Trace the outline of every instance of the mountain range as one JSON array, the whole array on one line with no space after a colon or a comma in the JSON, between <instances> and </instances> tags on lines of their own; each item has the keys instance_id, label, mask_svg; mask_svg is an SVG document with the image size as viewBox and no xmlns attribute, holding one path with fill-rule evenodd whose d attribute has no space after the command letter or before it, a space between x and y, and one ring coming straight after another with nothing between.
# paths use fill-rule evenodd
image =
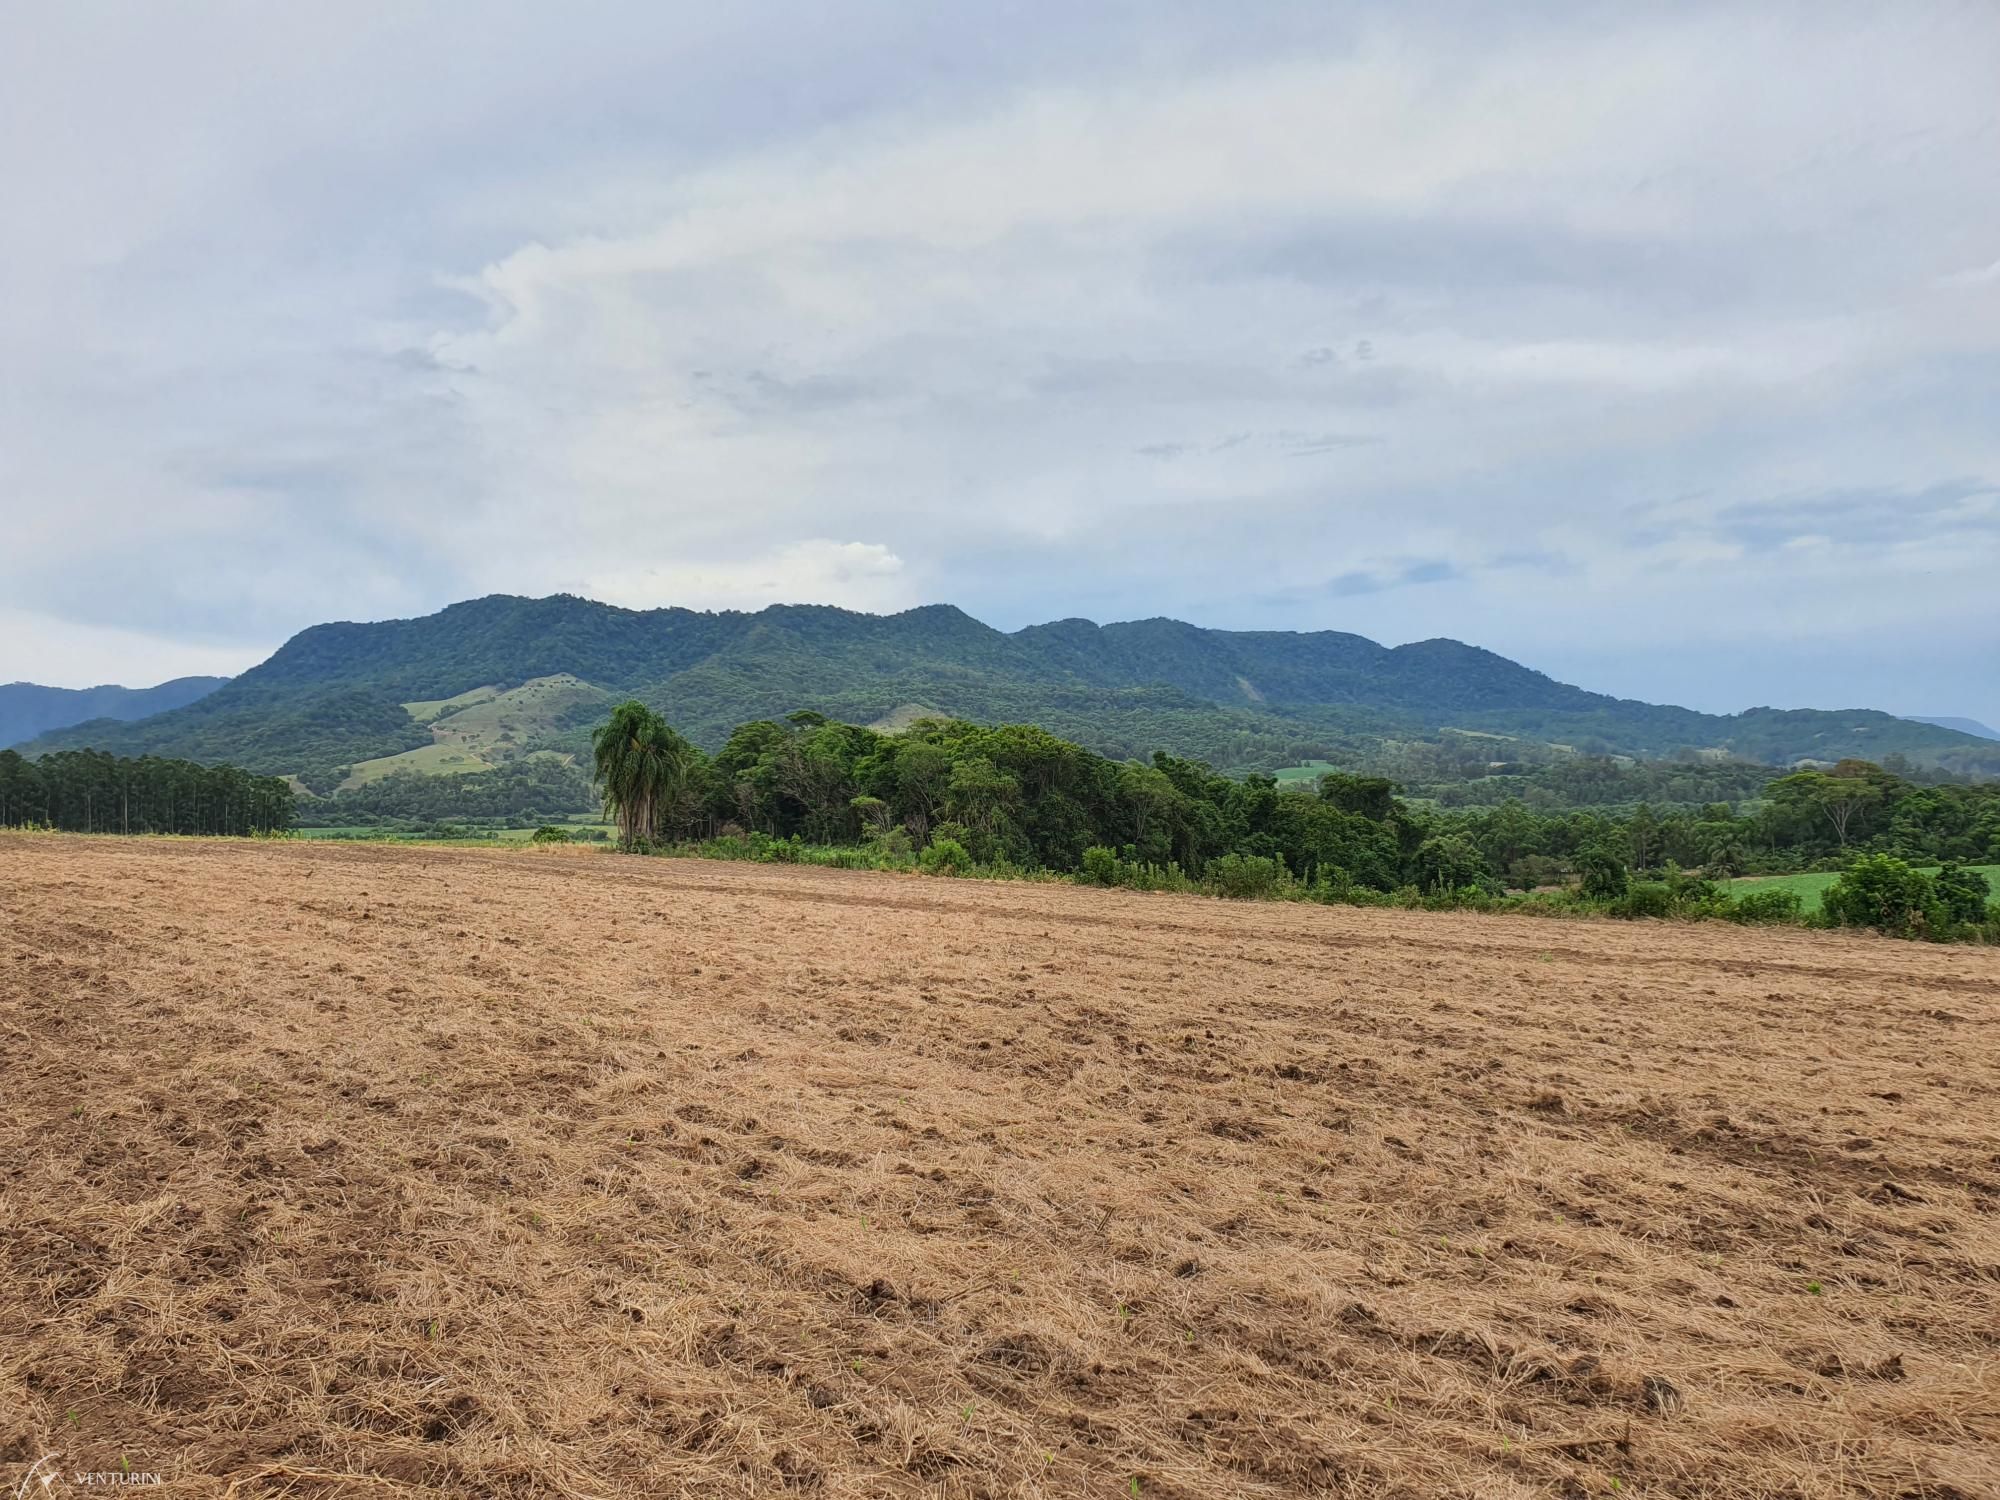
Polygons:
<instances>
[{"instance_id":1,"label":"mountain range","mask_svg":"<svg viewBox=\"0 0 2000 1500\"><path fill-rule=\"evenodd\" d=\"M2000 732L1977 720L1963 717L1947 716L1908 716L1914 721L1948 729L1994 741L2000 741Z\"/></svg>"},{"instance_id":2,"label":"mountain range","mask_svg":"<svg viewBox=\"0 0 2000 1500\"><path fill-rule=\"evenodd\" d=\"M1230 632L1162 618L1104 625L1073 618L1002 633L945 604L880 617L826 606L778 605L759 611L628 610L568 595L534 599L496 594L411 620L317 625L292 638L265 662L194 700L142 719L109 716L50 732L22 747L28 753L82 746L233 762L255 771L296 775L317 792L399 770L469 772L542 752L578 755L611 700L634 695L654 705L695 742L714 750L737 723L809 708L848 722L895 724L925 713L1035 724L1117 757L1167 749L1234 770L1360 756L1385 740L1470 735L1556 748L1660 758L1685 750L1774 764L1894 754L1954 770L2000 774L2000 743L1871 710L1753 710L1726 717L1588 692L1476 647L1441 638L1391 648L1342 632Z\"/></svg>"},{"instance_id":3,"label":"mountain range","mask_svg":"<svg viewBox=\"0 0 2000 1500\"><path fill-rule=\"evenodd\" d=\"M49 687L27 682L0 684L0 749L24 742L50 731L92 720L130 721L176 709L208 695L229 679L221 677L193 676L174 679L149 688L103 685L80 689Z\"/></svg>"}]
</instances>

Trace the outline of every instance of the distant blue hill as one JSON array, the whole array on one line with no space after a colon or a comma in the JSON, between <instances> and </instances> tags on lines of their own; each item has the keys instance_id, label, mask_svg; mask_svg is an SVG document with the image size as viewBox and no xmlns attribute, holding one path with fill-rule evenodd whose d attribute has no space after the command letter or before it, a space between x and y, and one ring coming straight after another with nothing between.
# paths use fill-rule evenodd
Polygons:
<instances>
[{"instance_id":1,"label":"distant blue hill","mask_svg":"<svg viewBox=\"0 0 2000 1500\"><path fill-rule=\"evenodd\" d=\"M2000 733L1979 721L1963 717L1939 716L1906 716L1913 722L1931 725L1991 740L2000 741Z\"/></svg>"},{"instance_id":2,"label":"distant blue hill","mask_svg":"<svg viewBox=\"0 0 2000 1500\"><path fill-rule=\"evenodd\" d=\"M24 682L0 685L0 749L23 743L46 733L96 719L127 722L183 707L208 695L228 681L226 677L193 676L174 679L146 689L109 685L80 689L59 688Z\"/></svg>"}]
</instances>

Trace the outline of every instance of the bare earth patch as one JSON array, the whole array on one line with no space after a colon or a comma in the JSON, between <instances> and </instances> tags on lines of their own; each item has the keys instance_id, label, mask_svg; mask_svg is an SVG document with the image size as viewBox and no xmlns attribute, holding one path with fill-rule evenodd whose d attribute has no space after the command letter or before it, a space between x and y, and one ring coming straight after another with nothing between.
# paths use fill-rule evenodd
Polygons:
<instances>
[{"instance_id":1,"label":"bare earth patch","mask_svg":"<svg viewBox=\"0 0 2000 1500\"><path fill-rule=\"evenodd\" d=\"M1829 935L1299 908L592 854L0 836L0 1495L44 1453L71 1470L157 1471L170 1493L258 1495L1379 1496L1996 1496L2000 1481L2000 954Z\"/></svg>"}]
</instances>

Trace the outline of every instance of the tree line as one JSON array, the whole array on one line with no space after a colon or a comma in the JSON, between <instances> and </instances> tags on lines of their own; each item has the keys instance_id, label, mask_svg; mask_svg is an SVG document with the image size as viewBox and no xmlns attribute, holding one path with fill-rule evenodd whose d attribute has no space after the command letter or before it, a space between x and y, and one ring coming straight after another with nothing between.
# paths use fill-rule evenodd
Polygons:
<instances>
[{"instance_id":1,"label":"tree line","mask_svg":"<svg viewBox=\"0 0 2000 1500\"><path fill-rule=\"evenodd\" d=\"M1647 801L1620 811L1581 808L1548 812L1511 799L1496 807L1452 810L1445 815L1453 828L1475 844L1493 874L1524 890L1573 874L1586 851L1609 850L1633 870L1698 869L1715 878L1842 868L1862 854L1884 854L1916 865L2000 863L2000 784L1924 784L1864 761L1844 761L1831 768L1802 770L1775 777L1767 770L1759 796L1739 806L1726 802L1658 811Z\"/></svg>"},{"instance_id":2,"label":"tree line","mask_svg":"<svg viewBox=\"0 0 2000 1500\"><path fill-rule=\"evenodd\" d=\"M1233 780L1200 763L1156 753L1151 762L1115 762L1033 725L982 726L955 720L924 720L893 736L807 712L741 725L716 756L707 756L642 704L621 705L593 739L596 774L627 845L748 833L820 844L870 843L920 852L948 842L974 862L1075 872L1091 847L1115 847L1134 861L1199 871L1209 860L1233 851L1277 854L1307 878L1323 866L1340 866L1366 880L1397 884L1425 833L1384 779L1330 777L1323 797L1283 794L1270 776Z\"/></svg>"},{"instance_id":3,"label":"tree line","mask_svg":"<svg viewBox=\"0 0 2000 1500\"><path fill-rule=\"evenodd\" d=\"M1468 812L1413 805L1389 779L1333 771L1308 790L1280 786L1271 776L1226 777L1199 763L1156 752L1150 761L1114 762L1036 727L926 719L893 736L803 713L740 725L719 754L709 757L640 702L622 703L593 737L595 778L627 849L663 847L718 857L999 876L1054 875L1100 885L1332 902L1871 927L1903 937L2000 941L1984 877L1955 863L1962 854L2000 854L2000 800L1992 787L1920 787L1859 761L1775 778L1753 816L1720 804L1696 814L1539 814L1519 802ZM1789 888L1735 894L1716 880L1755 850L1765 858L1815 859L1831 842L1850 863L1814 915ZM1933 877L1885 849L1925 856L1941 850L1946 867ZM1703 852L1707 868L1684 868L1675 852Z\"/></svg>"},{"instance_id":4,"label":"tree line","mask_svg":"<svg viewBox=\"0 0 2000 1500\"><path fill-rule=\"evenodd\" d=\"M90 833L237 835L267 834L291 828L294 814L294 789L284 778L254 775L234 767L152 757L122 758L97 750L56 751L32 761L9 749L0 753L0 827L39 827Z\"/></svg>"},{"instance_id":5,"label":"tree line","mask_svg":"<svg viewBox=\"0 0 2000 1500\"><path fill-rule=\"evenodd\" d=\"M894 736L804 713L740 725L718 754L709 757L642 704L621 705L593 740L597 777L628 844L752 833L816 844L903 844L916 853L949 839L974 862L1075 873L1091 848L1109 849L1130 865L1174 865L1193 877L1228 854L1274 860L1297 880L1335 879L1380 890L1557 885L1579 876L1587 859L1611 860L1631 872L1699 871L1710 877L1837 867L1862 853L1880 853L1915 863L2000 862L2000 784L1924 785L1864 761L1764 778L1761 795L1742 813L1730 802L1658 812L1644 802L1627 811L1538 809L1514 799L1495 807L1445 808L1411 802L1386 778L1335 772L1310 789L1290 790L1266 775L1229 778L1198 762L1156 752L1149 761L1113 761L1032 725L983 726L956 720L925 720ZM1740 785L1739 772L1688 767L1684 786Z\"/></svg>"}]
</instances>

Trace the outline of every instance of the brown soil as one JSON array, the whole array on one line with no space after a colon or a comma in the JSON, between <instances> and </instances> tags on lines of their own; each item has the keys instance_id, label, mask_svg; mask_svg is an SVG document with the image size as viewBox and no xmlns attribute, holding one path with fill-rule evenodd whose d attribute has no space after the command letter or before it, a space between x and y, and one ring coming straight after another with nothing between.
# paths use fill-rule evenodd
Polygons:
<instances>
[{"instance_id":1,"label":"brown soil","mask_svg":"<svg viewBox=\"0 0 2000 1500\"><path fill-rule=\"evenodd\" d=\"M0 1496L45 1452L71 1470L157 1471L184 1494L1219 1496L1992 1496L2000 1486L2000 954L1819 934L1288 907L594 854L0 837Z\"/></svg>"}]
</instances>

